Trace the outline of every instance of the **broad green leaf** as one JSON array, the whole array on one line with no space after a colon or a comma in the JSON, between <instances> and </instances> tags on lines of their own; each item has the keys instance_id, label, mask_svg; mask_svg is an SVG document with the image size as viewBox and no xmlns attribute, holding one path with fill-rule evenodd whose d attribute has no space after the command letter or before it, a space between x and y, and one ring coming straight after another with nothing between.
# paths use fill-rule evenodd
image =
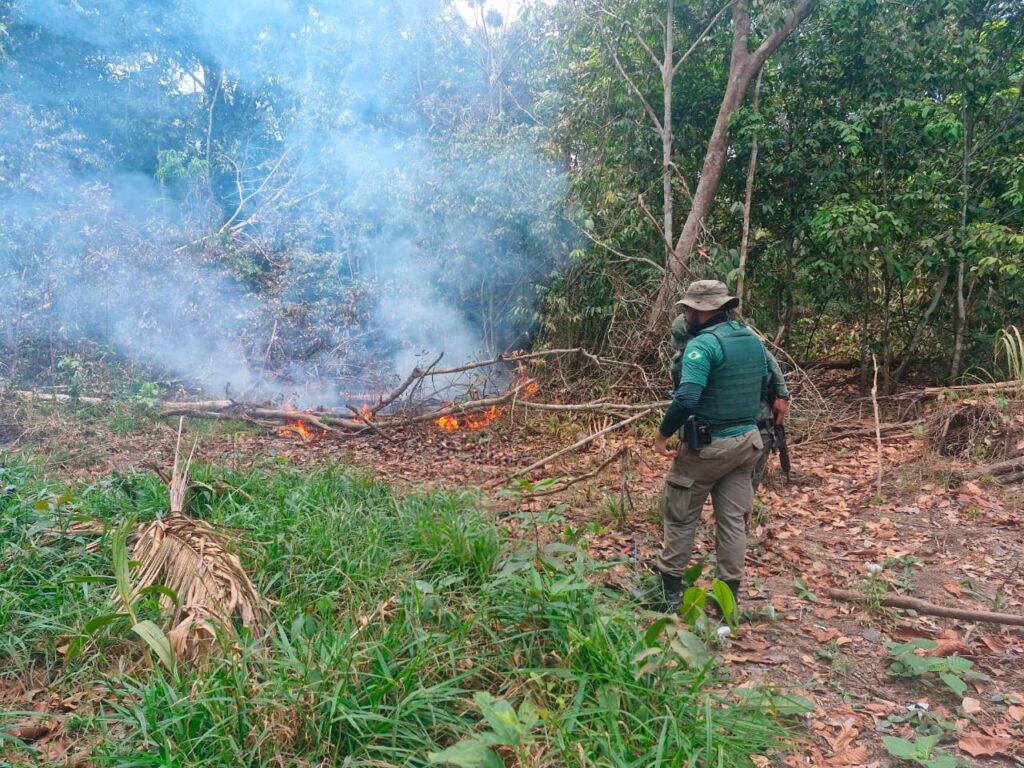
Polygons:
<instances>
[{"instance_id":1,"label":"broad green leaf","mask_svg":"<svg viewBox=\"0 0 1024 768\"><path fill-rule=\"evenodd\" d=\"M100 615L93 618L84 625L83 633L89 635L94 633L98 630L105 627L122 618L128 618L127 614L119 612L114 612Z\"/></svg>"},{"instance_id":2,"label":"broad green leaf","mask_svg":"<svg viewBox=\"0 0 1024 768\"><path fill-rule=\"evenodd\" d=\"M731 590L725 582L716 579L712 585L712 592L715 599L728 623L733 625L737 623L737 608L735 600Z\"/></svg>"},{"instance_id":3,"label":"broad green leaf","mask_svg":"<svg viewBox=\"0 0 1024 768\"><path fill-rule=\"evenodd\" d=\"M690 631L679 629L670 644L670 648L682 659L693 668L703 668L711 659L704 642Z\"/></svg>"},{"instance_id":4,"label":"broad green leaf","mask_svg":"<svg viewBox=\"0 0 1024 768\"><path fill-rule=\"evenodd\" d=\"M952 672L962 673L971 670L974 664L970 660L957 656L950 656L945 659L945 663L948 670Z\"/></svg>"},{"instance_id":5,"label":"broad green leaf","mask_svg":"<svg viewBox=\"0 0 1024 768\"><path fill-rule=\"evenodd\" d=\"M951 690L959 696L963 696L967 689L967 684L960 678L952 674L946 673L940 673L939 677Z\"/></svg>"},{"instance_id":6,"label":"broad green leaf","mask_svg":"<svg viewBox=\"0 0 1024 768\"><path fill-rule=\"evenodd\" d=\"M496 754L479 739L466 739L440 752L428 754L428 759L431 764L447 764L456 766L460 768L504 768L504 764Z\"/></svg>"},{"instance_id":7,"label":"broad green leaf","mask_svg":"<svg viewBox=\"0 0 1024 768\"><path fill-rule=\"evenodd\" d=\"M910 760L915 760L918 756L918 751L914 743L902 738L896 737L883 736L882 741L884 746L889 753L895 757Z\"/></svg>"},{"instance_id":8,"label":"broad green leaf","mask_svg":"<svg viewBox=\"0 0 1024 768\"><path fill-rule=\"evenodd\" d=\"M632 661L633 664L639 664L652 656L658 655L663 652L661 648L656 646L652 647L648 647L633 656Z\"/></svg>"},{"instance_id":9,"label":"broad green leaf","mask_svg":"<svg viewBox=\"0 0 1024 768\"><path fill-rule=\"evenodd\" d=\"M917 739L914 743L919 755L924 756L928 756L942 738L941 734L928 734Z\"/></svg>"},{"instance_id":10,"label":"broad green leaf","mask_svg":"<svg viewBox=\"0 0 1024 768\"><path fill-rule=\"evenodd\" d=\"M673 619L667 616L656 619L644 634L644 642L647 647L650 648L656 645L665 628Z\"/></svg>"},{"instance_id":11,"label":"broad green leaf","mask_svg":"<svg viewBox=\"0 0 1024 768\"><path fill-rule=\"evenodd\" d=\"M495 743L510 745L516 745L520 743L520 725L517 714L512 706L508 701L496 698L486 691L479 691L474 696L474 701L480 709L483 717L494 732L497 739Z\"/></svg>"},{"instance_id":12,"label":"broad green leaf","mask_svg":"<svg viewBox=\"0 0 1024 768\"><path fill-rule=\"evenodd\" d=\"M134 625L132 629L154 652L161 663L171 672L174 668L174 660L170 642L165 633L155 624L150 620L144 620Z\"/></svg>"}]
</instances>

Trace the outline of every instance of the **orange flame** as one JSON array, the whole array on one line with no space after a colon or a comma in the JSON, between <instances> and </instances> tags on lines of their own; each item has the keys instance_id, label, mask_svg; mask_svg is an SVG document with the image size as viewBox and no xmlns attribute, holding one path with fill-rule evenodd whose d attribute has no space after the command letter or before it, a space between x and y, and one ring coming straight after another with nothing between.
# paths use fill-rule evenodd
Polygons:
<instances>
[{"instance_id":1,"label":"orange flame","mask_svg":"<svg viewBox=\"0 0 1024 768\"><path fill-rule=\"evenodd\" d=\"M372 415L369 407L368 403L363 403L361 411L362 416L364 420L369 421Z\"/></svg>"},{"instance_id":2,"label":"orange flame","mask_svg":"<svg viewBox=\"0 0 1024 768\"><path fill-rule=\"evenodd\" d=\"M531 397L539 391L539 386L536 382L532 382L528 384L524 391L524 397Z\"/></svg>"},{"instance_id":3,"label":"orange flame","mask_svg":"<svg viewBox=\"0 0 1024 768\"><path fill-rule=\"evenodd\" d=\"M299 434L305 440L312 440L321 437L325 434L323 431L312 429L305 424L302 420L296 420L292 421L289 421L289 426Z\"/></svg>"},{"instance_id":4,"label":"orange flame","mask_svg":"<svg viewBox=\"0 0 1024 768\"><path fill-rule=\"evenodd\" d=\"M326 436L327 432L323 430L316 429L309 425L300 418L287 420L288 428L279 430L278 434L282 436L290 436L297 434L306 441L318 439ZM295 408L290 404L284 404L284 410L298 414Z\"/></svg>"},{"instance_id":5,"label":"orange flame","mask_svg":"<svg viewBox=\"0 0 1024 768\"><path fill-rule=\"evenodd\" d=\"M451 432L459 430L460 426L458 418L451 416L442 416L435 419L435 424L445 431Z\"/></svg>"},{"instance_id":6,"label":"orange flame","mask_svg":"<svg viewBox=\"0 0 1024 768\"><path fill-rule=\"evenodd\" d=\"M493 406L478 415L470 414L463 416L461 420L455 416L441 416L434 420L434 423L444 431L453 432L465 429L474 430L483 428L502 414L497 406Z\"/></svg>"}]
</instances>

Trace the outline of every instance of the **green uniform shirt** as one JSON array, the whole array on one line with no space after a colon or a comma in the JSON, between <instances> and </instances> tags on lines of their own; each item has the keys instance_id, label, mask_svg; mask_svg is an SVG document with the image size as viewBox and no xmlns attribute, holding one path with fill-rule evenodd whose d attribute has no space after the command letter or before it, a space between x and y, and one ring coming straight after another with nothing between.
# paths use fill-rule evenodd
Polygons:
<instances>
[{"instance_id":1,"label":"green uniform shirt","mask_svg":"<svg viewBox=\"0 0 1024 768\"><path fill-rule=\"evenodd\" d=\"M724 360L723 350L718 340L710 333L701 333L689 341L683 353L679 384L696 384L703 388L707 386L708 379L712 369L721 365ZM712 434L713 440L745 434L756 429L753 423L725 428Z\"/></svg>"}]
</instances>

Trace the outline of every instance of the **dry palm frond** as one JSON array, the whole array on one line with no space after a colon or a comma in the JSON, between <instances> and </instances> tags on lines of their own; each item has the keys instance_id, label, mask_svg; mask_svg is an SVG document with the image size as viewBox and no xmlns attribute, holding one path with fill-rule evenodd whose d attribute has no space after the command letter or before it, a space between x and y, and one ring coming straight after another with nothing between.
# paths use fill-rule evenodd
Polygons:
<instances>
[{"instance_id":1,"label":"dry palm frond","mask_svg":"<svg viewBox=\"0 0 1024 768\"><path fill-rule=\"evenodd\" d=\"M190 517L184 511L189 487L189 472L196 444L182 467L180 448L182 427L179 423L178 442L172 474L169 480L170 511L165 517L135 526L127 538L132 560L140 563L133 576L129 602L133 603L148 589L161 586L161 605L170 612L167 636L177 658L196 658L209 648L216 635L216 627L223 627L233 634L236 619L255 636L262 635L265 612L261 596L244 570L238 557L229 551L231 536L208 522ZM66 533L76 535L102 535L106 529L103 524L92 521L79 521L68 527ZM98 541L88 546L94 548Z\"/></svg>"},{"instance_id":2,"label":"dry palm frond","mask_svg":"<svg viewBox=\"0 0 1024 768\"><path fill-rule=\"evenodd\" d=\"M255 634L259 634L263 610L261 598L236 556L227 550L227 537L207 522L173 512L166 517L153 521L136 531L132 548L132 558L141 563L133 593L134 598L151 586L161 585L173 591L179 598L172 620L173 626L198 609L226 621L236 617ZM169 606L170 600L164 596L163 601Z\"/></svg>"},{"instance_id":3,"label":"dry palm frond","mask_svg":"<svg viewBox=\"0 0 1024 768\"><path fill-rule=\"evenodd\" d=\"M199 616L217 618L227 622L237 617L255 635L259 635L263 609L261 598L238 559L227 547L228 537L208 522L192 518L183 512L189 487L189 470L197 447L195 443L183 468L180 463L181 430L179 425L178 445L169 486L170 512L166 517L153 521L139 530L132 546L133 557L142 564L133 595L137 596L152 585L163 585L178 595L178 606L171 623L175 626L189 618ZM171 601L164 597L165 605Z\"/></svg>"}]
</instances>

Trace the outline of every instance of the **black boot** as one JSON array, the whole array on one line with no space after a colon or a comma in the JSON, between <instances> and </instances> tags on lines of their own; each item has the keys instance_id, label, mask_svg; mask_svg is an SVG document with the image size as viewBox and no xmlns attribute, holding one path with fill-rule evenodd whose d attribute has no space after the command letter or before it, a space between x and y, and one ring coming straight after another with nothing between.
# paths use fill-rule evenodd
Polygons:
<instances>
[{"instance_id":1,"label":"black boot","mask_svg":"<svg viewBox=\"0 0 1024 768\"><path fill-rule=\"evenodd\" d=\"M637 589L631 594L640 604L649 609L672 614L678 614L681 609L681 603L683 580L681 576L675 576L667 574L662 574L657 583L646 589Z\"/></svg>"}]
</instances>

